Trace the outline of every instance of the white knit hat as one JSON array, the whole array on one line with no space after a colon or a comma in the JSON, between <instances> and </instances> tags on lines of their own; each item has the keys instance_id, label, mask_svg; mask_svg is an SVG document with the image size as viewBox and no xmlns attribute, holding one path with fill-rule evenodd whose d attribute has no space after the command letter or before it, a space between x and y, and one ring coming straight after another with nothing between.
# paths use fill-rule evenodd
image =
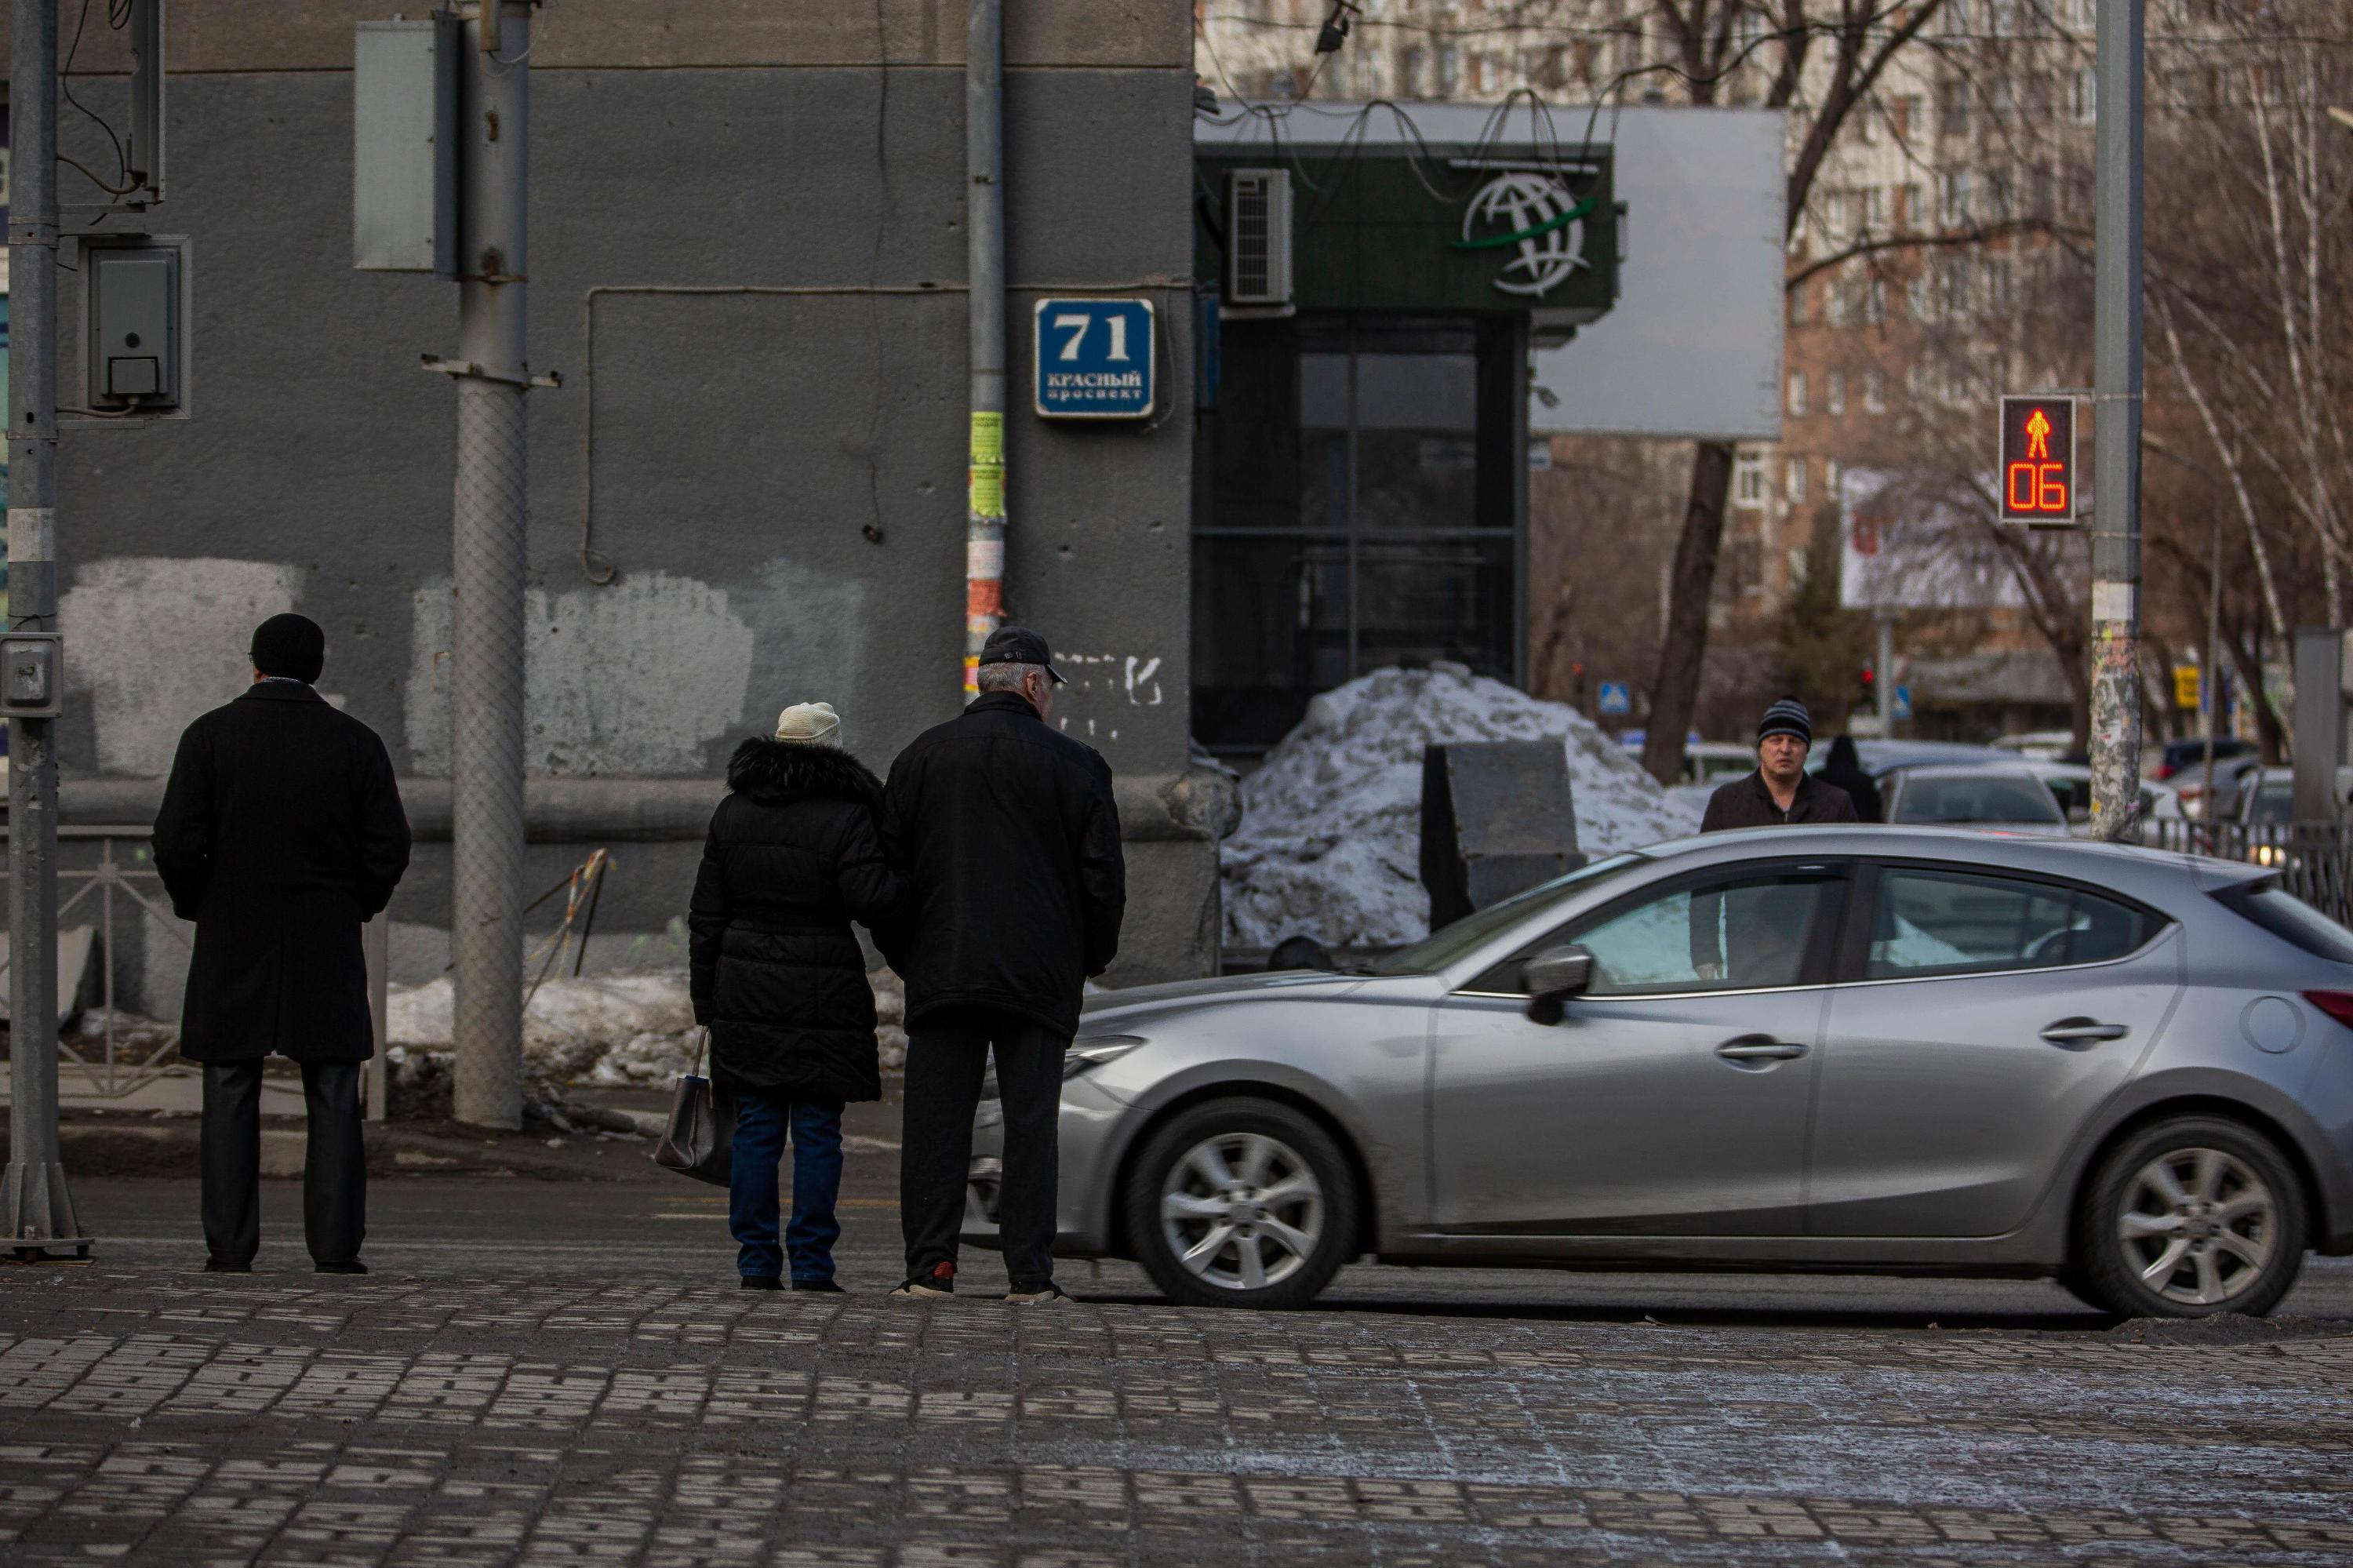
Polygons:
<instances>
[{"instance_id":1,"label":"white knit hat","mask_svg":"<svg viewBox=\"0 0 2353 1568\"><path fill-rule=\"evenodd\" d=\"M818 702L788 706L780 712L775 734L776 741L817 745L836 745L840 722L833 707L828 703Z\"/></svg>"}]
</instances>

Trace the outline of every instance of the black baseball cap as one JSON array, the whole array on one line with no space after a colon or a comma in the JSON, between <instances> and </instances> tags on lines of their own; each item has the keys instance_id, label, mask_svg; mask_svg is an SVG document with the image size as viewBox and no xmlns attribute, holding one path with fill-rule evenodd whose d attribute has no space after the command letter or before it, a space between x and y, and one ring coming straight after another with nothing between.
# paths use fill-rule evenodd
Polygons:
<instances>
[{"instance_id":1,"label":"black baseball cap","mask_svg":"<svg viewBox=\"0 0 2353 1568\"><path fill-rule=\"evenodd\" d=\"M1068 683L1051 665L1048 643L1040 634L1022 627L1003 624L989 635L977 660L978 666L1000 664L1032 664L1043 666L1057 685Z\"/></svg>"}]
</instances>

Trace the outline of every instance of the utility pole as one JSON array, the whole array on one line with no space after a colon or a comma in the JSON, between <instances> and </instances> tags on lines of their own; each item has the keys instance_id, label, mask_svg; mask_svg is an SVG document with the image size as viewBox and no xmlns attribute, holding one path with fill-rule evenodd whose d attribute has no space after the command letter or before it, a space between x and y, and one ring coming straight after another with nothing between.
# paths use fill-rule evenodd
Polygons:
<instances>
[{"instance_id":1,"label":"utility pole","mask_svg":"<svg viewBox=\"0 0 2353 1568\"><path fill-rule=\"evenodd\" d=\"M529 5L514 0L476 0L464 29L459 96L460 308L458 360L440 365L457 378L458 418L453 536L453 906L455 1115L461 1122L509 1129L521 1126L525 539L526 505L525 331Z\"/></svg>"},{"instance_id":2,"label":"utility pole","mask_svg":"<svg viewBox=\"0 0 2353 1568\"><path fill-rule=\"evenodd\" d=\"M963 684L967 697L976 691L976 662L987 638L1002 621L1007 505L1004 450L1007 365L1003 197L1001 0L967 0L966 126L969 368L969 450L967 540L967 607Z\"/></svg>"},{"instance_id":3,"label":"utility pole","mask_svg":"<svg viewBox=\"0 0 2353 1568\"><path fill-rule=\"evenodd\" d=\"M1882 740L1893 740L1894 715L1894 611L1883 609L1876 616L1876 641L1873 694Z\"/></svg>"},{"instance_id":4,"label":"utility pole","mask_svg":"<svg viewBox=\"0 0 2353 1568\"><path fill-rule=\"evenodd\" d=\"M2139 488L2143 372L2142 338L2143 0L2098 0L2096 74L2095 355L2096 441L2093 529L2091 754L2094 835L2109 840L2125 839L2135 828L2142 725L2138 646L2140 577Z\"/></svg>"},{"instance_id":5,"label":"utility pole","mask_svg":"<svg viewBox=\"0 0 2353 1568\"><path fill-rule=\"evenodd\" d=\"M56 0L12 0L10 103L13 174L9 222L12 362L8 388L8 630L51 634L57 630L56 505L56 302L58 214L56 164L58 35ZM24 1256L66 1244L89 1250L74 1214L59 1155L57 931L57 720L11 715L7 909L11 939L8 990L11 1065L10 1160L0 1190L0 1243Z\"/></svg>"}]
</instances>

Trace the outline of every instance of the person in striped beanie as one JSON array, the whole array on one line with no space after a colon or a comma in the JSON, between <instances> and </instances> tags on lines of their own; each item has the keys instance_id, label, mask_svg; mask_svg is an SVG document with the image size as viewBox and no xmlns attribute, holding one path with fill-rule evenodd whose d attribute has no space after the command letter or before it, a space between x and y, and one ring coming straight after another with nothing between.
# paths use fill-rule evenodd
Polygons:
<instances>
[{"instance_id":1,"label":"person in striped beanie","mask_svg":"<svg viewBox=\"0 0 2353 1568\"><path fill-rule=\"evenodd\" d=\"M1756 771L1724 784L1712 796L1703 820L1702 832L1799 823L1852 823L1859 820L1848 792L1808 775L1804 768L1812 740L1810 714L1795 695L1785 695L1768 705L1756 732L1759 766Z\"/></svg>"}]
</instances>

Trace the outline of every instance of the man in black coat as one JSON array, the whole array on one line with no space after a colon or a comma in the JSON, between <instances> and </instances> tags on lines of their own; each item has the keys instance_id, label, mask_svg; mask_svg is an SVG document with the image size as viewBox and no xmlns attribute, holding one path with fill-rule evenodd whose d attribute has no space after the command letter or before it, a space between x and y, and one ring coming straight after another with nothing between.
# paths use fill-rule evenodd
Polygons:
<instances>
[{"instance_id":1,"label":"man in black coat","mask_svg":"<svg viewBox=\"0 0 2353 1568\"><path fill-rule=\"evenodd\" d=\"M289 613L266 620L252 637L253 684L236 700L198 718L183 735L153 836L157 869L178 915L197 926L179 1038L184 1058L203 1065L202 1207L210 1272L248 1272L259 1247L259 1118L264 1059L274 1052L301 1063L308 1118L304 1192L305 1237L319 1273L365 1273L357 1256L364 1235L365 1165L359 1103L359 1066L375 1053L360 927L385 909L408 862L411 838L386 751L372 729L332 707L312 687L323 666L324 633L311 620Z\"/></svg>"},{"instance_id":2,"label":"man in black coat","mask_svg":"<svg viewBox=\"0 0 2353 1568\"><path fill-rule=\"evenodd\" d=\"M1005 1115L999 1230L1013 1303L1064 1300L1050 1272L1056 1218L1059 1102L1065 1053L1076 1031L1084 980L1107 968L1116 953L1124 901L1124 859L1109 767L1094 750L1048 725L1058 683L1043 637L1009 625L989 636L977 664L978 694L959 717L920 735L893 763L885 789L884 850L910 884L907 916L883 945L907 984L908 1053L902 1159L902 1213L910 1278L893 1295L925 1298L952 1292L976 1110L992 1047Z\"/></svg>"},{"instance_id":3,"label":"man in black coat","mask_svg":"<svg viewBox=\"0 0 2353 1568\"><path fill-rule=\"evenodd\" d=\"M1804 768L1811 746L1810 717L1801 701L1787 694L1768 705L1757 728L1758 769L1719 787L1712 795L1703 819L1702 832L1802 823L1853 823L1858 820L1853 800L1843 789L1807 775ZM1794 975L1799 955L1790 942L1790 890L1771 885L1694 896L1689 902L1690 948L1695 973L1708 981L1725 980L1736 984L1779 984Z\"/></svg>"}]
</instances>

